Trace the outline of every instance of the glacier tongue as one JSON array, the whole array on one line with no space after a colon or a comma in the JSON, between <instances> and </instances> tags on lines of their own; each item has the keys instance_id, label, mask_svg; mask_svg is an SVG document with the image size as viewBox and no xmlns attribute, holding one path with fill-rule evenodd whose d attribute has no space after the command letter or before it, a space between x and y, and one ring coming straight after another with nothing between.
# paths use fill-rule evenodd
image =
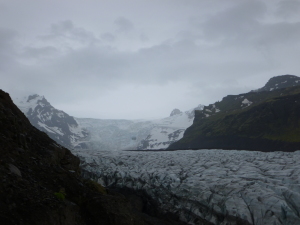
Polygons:
<instances>
[{"instance_id":1,"label":"glacier tongue","mask_svg":"<svg viewBox=\"0 0 300 225\"><path fill-rule=\"evenodd\" d=\"M257 225L268 224L300 224L300 186L299 182L300 170L299 164L300 156L300 151L292 153L280 152L271 152L267 153L248 151L201 150L195 151L184 151L140 152L134 151L119 151L115 152L103 151L77 151L77 154L85 161L82 165L83 171L92 173L102 185L114 187L125 187L144 190L160 203L162 209L179 215L181 219L195 225L200 217L215 224L253 224Z\"/></svg>"},{"instance_id":2,"label":"glacier tongue","mask_svg":"<svg viewBox=\"0 0 300 225\"><path fill-rule=\"evenodd\" d=\"M153 124L149 121L139 121L123 120L93 119L75 118L79 126L89 131L89 136L86 140L82 140L79 145L85 144L87 149L96 150L108 150L113 151L127 149L137 149L138 144L148 135L153 126Z\"/></svg>"},{"instance_id":3,"label":"glacier tongue","mask_svg":"<svg viewBox=\"0 0 300 225\"><path fill-rule=\"evenodd\" d=\"M75 119L79 126L85 129L89 132L89 137L77 143L77 146L83 146L82 148L93 150L112 150L110 151L133 149L145 150L158 149L166 149L169 145L182 138L185 129L192 125L194 117L194 110L200 110L204 107L200 104L199 106L186 112L176 111L177 113L173 113L172 116L161 119L153 120L125 120L101 119L79 118Z\"/></svg>"}]
</instances>

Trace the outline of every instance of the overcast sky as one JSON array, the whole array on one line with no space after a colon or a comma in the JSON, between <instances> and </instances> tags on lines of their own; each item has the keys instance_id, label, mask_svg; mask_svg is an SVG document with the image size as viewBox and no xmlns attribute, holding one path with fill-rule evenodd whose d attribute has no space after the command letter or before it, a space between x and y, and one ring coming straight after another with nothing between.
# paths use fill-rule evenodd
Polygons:
<instances>
[{"instance_id":1,"label":"overcast sky","mask_svg":"<svg viewBox=\"0 0 300 225\"><path fill-rule=\"evenodd\" d=\"M0 0L0 66L1 88L13 96L37 93L44 96L55 107L64 111L73 116L108 119L166 118L175 107L183 111L193 108L200 104L208 105L230 94L238 94L262 87L273 76L285 74L300 75L300 0L147 0Z\"/></svg>"}]
</instances>

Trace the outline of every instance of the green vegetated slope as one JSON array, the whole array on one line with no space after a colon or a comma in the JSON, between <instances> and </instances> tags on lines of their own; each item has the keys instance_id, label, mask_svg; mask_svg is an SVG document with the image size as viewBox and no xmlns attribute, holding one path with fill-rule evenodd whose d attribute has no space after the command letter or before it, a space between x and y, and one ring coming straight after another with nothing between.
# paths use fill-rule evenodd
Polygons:
<instances>
[{"instance_id":1,"label":"green vegetated slope","mask_svg":"<svg viewBox=\"0 0 300 225\"><path fill-rule=\"evenodd\" d=\"M289 151L300 150L300 86L295 86L271 91L251 92L245 94L225 96L221 101L205 107L202 111L196 111L193 125L186 130L183 138L169 147L169 149L228 149L270 151Z\"/></svg>"}]
</instances>

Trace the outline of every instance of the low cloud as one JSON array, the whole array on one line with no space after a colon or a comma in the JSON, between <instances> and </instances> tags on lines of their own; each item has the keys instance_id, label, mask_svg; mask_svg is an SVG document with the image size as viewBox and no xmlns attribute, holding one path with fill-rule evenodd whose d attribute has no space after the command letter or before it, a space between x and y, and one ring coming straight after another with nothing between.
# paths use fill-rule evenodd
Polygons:
<instances>
[{"instance_id":1,"label":"low cloud","mask_svg":"<svg viewBox=\"0 0 300 225\"><path fill-rule=\"evenodd\" d=\"M116 36L111 33L108 32L106 33L101 34L101 39L108 42L114 42L116 38L114 37Z\"/></svg>"},{"instance_id":2,"label":"low cloud","mask_svg":"<svg viewBox=\"0 0 300 225\"><path fill-rule=\"evenodd\" d=\"M76 27L71 20L66 20L58 23L52 24L51 27L49 34L39 36L39 39L46 41L50 41L61 40L66 42L70 41L72 42L76 42L82 44L91 44L96 43L99 41L92 32L90 32L85 29L80 27Z\"/></svg>"},{"instance_id":3,"label":"low cloud","mask_svg":"<svg viewBox=\"0 0 300 225\"><path fill-rule=\"evenodd\" d=\"M133 24L131 21L124 17L121 17L117 18L114 22L114 23L117 27L117 31L120 32L125 32L125 33L130 31L134 29L134 25Z\"/></svg>"},{"instance_id":4,"label":"low cloud","mask_svg":"<svg viewBox=\"0 0 300 225\"><path fill-rule=\"evenodd\" d=\"M177 0L176 4L171 1L162 2L158 1L144 3L138 0L134 10L130 7L109 12L105 7L113 9L115 2L102 3L102 8L90 17L67 13L58 18L54 18L51 11L44 10L45 17L34 9L30 8L41 20L29 19L20 13L13 18L5 16L9 28L0 28L0 75L4 90L16 92L22 90L45 95L53 103L72 115L75 111L87 117L90 105L95 112L103 112L103 107L108 112L118 112L120 108L131 118L141 118L140 113L150 118L154 107L162 115L168 115L173 108L188 109L202 103L208 104L220 99L225 95L249 91L260 87L272 76L289 73L300 75L299 59L300 55L300 17L295 13L298 9L295 1L276 1L278 5L256 0L231 0L225 3L221 1L211 1ZM16 10L12 3L5 3L7 10ZM81 9L79 4L69 5L70 9ZM20 27L22 18L29 21ZM86 109L74 110L82 106ZM94 9L87 6L84 10ZM32 27L39 28L32 32ZM293 16L287 16L288 11ZM48 29L43 26L48 23ZM135 114L138 110L140 115ZM145 10L146 5L149 12Z\"/></svg>"},{"instance_id":5,"label":"low cloud","mask_svg":"<svg viewBox=\"0 0 300 225\"><path fill-rule=\"evenodd\" d=\"M289 18L300 14L300 2L297 0L283 0L278 3L278 5L277 12L276 12L278 16L280 16L284 18Z\"/></svg>"}]
</instances>

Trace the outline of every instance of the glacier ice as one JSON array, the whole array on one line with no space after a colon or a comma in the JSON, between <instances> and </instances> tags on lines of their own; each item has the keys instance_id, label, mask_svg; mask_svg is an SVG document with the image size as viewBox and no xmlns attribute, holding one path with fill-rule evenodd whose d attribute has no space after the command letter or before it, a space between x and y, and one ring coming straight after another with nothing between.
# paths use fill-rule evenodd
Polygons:
<instances>
[{"instance_id":1,"label":"glacier ice","mask_svg":"<svg viewBox=\"0 0 300 225\"><path fill-rule=\"evenodd\" d=\"M299 164L300 156L300 151L292 153L282 152L272 152L266 153L262 152L229 150L200 150L194 151L187 150L183 151L157 151L153 152L145 151L80 151L76 152L83 161L82 167L83 171L91 173L98 182L109 187L124 187L144 190L151 196L159 202L162 209L179 215L182 220L192 224L197 224L197 218L202 218L215 224L238 224L238 220L242 224L300 224L300 168Z\"/></svg>"}]
</instances>

